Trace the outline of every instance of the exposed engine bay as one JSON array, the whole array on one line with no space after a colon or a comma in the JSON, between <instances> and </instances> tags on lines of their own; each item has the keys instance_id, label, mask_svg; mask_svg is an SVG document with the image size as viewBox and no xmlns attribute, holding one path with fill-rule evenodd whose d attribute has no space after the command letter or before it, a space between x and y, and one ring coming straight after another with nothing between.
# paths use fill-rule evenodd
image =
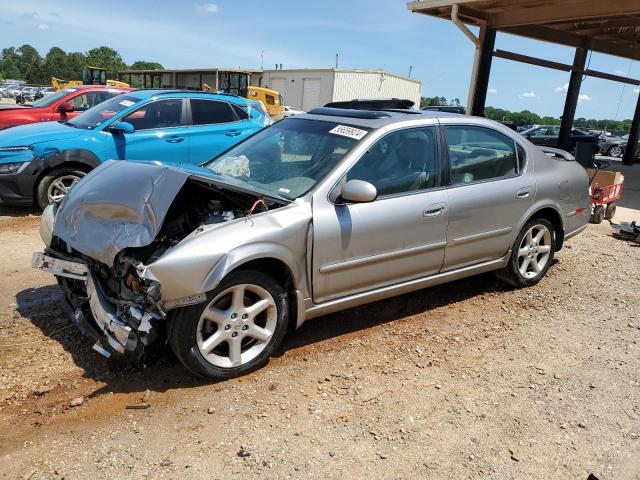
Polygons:
<instances>
[{"instance_id":1,"label":"exposed engine bay","mask_svg":"<svg viewBox=\"0 0 640 480\"><path fill-rule=\"evenodd\" d=\"M162 303L162 285L145 274L148 265L152 264L185 239L231 221L249 222L252 215L285 205L270 198L263 198L255 194L229 189L190 178L182 186L167 211L158 233L148 245L125 248L117 252L111 265L76 250L53 233L49 247L39 258L40 265L36 265L36 253L33 265L55 274L71 306L74 321L84 333L93 336L97 341L93 348L108 357L113 349L122 353L128 352L141 353L145 346L164 336L167 313L170 309L199 302L206 298L204 293L180 302Z\"/></svg>"}]
</instances>

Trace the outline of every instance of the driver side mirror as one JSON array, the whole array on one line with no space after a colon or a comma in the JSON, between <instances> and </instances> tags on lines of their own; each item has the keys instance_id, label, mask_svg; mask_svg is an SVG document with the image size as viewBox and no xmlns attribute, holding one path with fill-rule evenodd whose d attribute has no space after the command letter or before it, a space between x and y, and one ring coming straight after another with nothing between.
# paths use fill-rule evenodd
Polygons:
<instances>
[{"instance_id":1,"label":"driver side mirror","mask_svg":"<svg viewBox=\"0 0 640 480\"><path fill-rule=\"evenodd\" d=\"M345 202L362 203L366 203L374 201L377 197L377 188L372 184L362 180L350 180L343 185L340 196Z\"/></svg>"},{"instance_id":2,"label":"driver side mirror","mask_svg":"<svg viewBox=\"0 0 640 480\"><path fill-rule=\"evenodd\" d=\"M117 133L128 134L136 132L134 127L131 123L125 122L117 122L115 123L109 127L109 130L113 133Z\"/></svg>"},{"instance_id":3,"label":"driver side mirror","mask_svg":"<svg viewBox=\"0 0 640 480\"><path fill-rule=\"evenodd\" d=\"M61 113L69 113L74 111L74 107L72 103L70 102L64 102L59 106L58 111Z\"/></svg>"}]
</instances>

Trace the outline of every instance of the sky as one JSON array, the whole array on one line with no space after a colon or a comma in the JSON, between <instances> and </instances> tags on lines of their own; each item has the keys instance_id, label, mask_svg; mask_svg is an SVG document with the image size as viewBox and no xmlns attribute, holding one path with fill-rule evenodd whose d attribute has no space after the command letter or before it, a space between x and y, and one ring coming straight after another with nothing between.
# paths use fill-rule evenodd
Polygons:
<instances>
[{"instance_id":1,"label":"sky","mask_svg":"<svg viewBox=\"0 0 640 480\"><path fill-rule=\"evenodd\" d=\"M384 69L399 74L411 76L423 81L422 96L441 96L460 99L465 105L475 46L451 22L409 12L403 0L324 0L316 2L293 0L218 0L214 2L118 0L51 1L21 0L0 3L0 48L32 44L43 55L54 45L69 51L85 51L103 44L117 49L129 65L137 60L158 61L167 68L260 67L262 52L265 68L273 68L276 63L286 68L325 68L334 66L337 52L340 67ZM539 115L561 116L569 73L494 58L486 105L518 111L528 109ZM632 118L639 89L613 82L587 77L583 83L576 117L625 119ZM505 34L497 34L496 48L569 64L573 62L573 49ZM622 58L593 53L589 61L589 68L640 79L640 64Z\"/></svg>"}]
</instances>

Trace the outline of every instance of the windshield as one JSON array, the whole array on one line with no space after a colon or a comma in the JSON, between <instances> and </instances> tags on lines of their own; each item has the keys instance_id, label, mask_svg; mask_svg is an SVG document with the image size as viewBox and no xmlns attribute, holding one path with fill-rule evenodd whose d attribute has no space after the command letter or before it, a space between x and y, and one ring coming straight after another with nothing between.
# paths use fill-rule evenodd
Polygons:
<instances>
[{"instance_id":1,"label":"windshield","mask_svg":"<svg viewBox=\"0 0 640 480\"><path fill-rule=\"evenodd\" d=\"M66 123L79 128L88 129L92 129L101 124L116 114L140 101L139 99L132 96L123 95L119 95L90 108L83 113L66 122Z\"/></svg>"},{"instance_id":2,"label":"windshield","mask_svg":"<svg viewBox=\"0 0 640 480\"><path fill-rule=\"evenodd\" d=\"M325 177L360 140L368 133L369 129L322 121L301 119L285 119L262 131L204 165L214 173L234 178L267 192L290 199L294 199L308 192L314 185Z\"/></svg>"},{"instance_id":3,"label":"windshield","mask_svg":"<svg viewBox=\"0 0 640 480\"><path fill-rule=\"evenodd\" d=\"M30 104L33 107L47 107L60 100L71 93L75 92L77 89L65 89L57 91L56 93L44 97Z\"/></svg>"}]
</instances>

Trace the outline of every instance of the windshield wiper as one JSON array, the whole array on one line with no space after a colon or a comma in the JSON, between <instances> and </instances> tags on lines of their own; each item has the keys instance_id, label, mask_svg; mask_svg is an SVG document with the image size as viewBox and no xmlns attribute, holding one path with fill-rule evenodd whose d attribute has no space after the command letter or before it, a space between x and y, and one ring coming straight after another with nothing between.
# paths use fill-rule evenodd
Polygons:
<instances>
[{"instance_id":1,"label":"windshield wiper","mask_svg":"<svg viewBox=\"0 0 640 480\"><path fill-rule=\"evenodd\" d=\"M65 121L63 122L59 122L65 125L70 126L74 128L79 128L78 126L74 124L69 121Z\"/></svg>"}]
</instances>

